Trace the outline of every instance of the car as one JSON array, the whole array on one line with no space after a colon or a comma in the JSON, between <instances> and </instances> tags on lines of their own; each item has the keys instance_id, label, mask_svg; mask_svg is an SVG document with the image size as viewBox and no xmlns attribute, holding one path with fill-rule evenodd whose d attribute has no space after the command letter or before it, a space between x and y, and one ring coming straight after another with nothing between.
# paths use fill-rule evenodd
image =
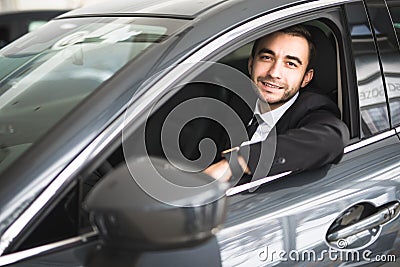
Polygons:
<instances>
[{"instance_id":1,"label":"car","mask_svg":"<svg viewBox=\"0 0 400 267\"><path fill-rule=\"evenodd\" d=\"M177 1L143 0L137 1L115 0L73 10L50 21L35 31L24 36L0 50L0 266L316 266L397 266L400 254L400 114L400 54L399 46L400 0L333 0L297 1L221 0ZM232 128L245 123L257 98L247 75L247 61L253 42L263 35L296 24L302 24L312 32L318 56L312 87L336 102L341 112L341 119L349 128L350 140L339 163L299 173L287 172L241 184L215 181L201 171L214 160L221 136L229 135L234 143L242 137L232 133Z\"/></svg>"},{"instance_id":2,"label":"car","mask_svg":"<svg viewBox=\"0 0 400 267\"><path fill-rule=\"evenodd\" d=\"M70 11L66 9L57 9L53 10L31 10L9 11L0 13L0 47L3 47L14 40L31 31L39 27L51 19L59 15L68 11Z\"/></svg>"}]
</instances>

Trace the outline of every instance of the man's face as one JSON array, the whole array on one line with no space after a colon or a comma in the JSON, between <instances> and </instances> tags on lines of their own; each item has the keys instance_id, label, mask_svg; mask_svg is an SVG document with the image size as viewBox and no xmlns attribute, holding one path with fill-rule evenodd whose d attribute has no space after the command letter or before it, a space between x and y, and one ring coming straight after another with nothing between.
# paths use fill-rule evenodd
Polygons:
<instances>
[{"instance_id":1,"label":"man's face","mask_svg":"<svg viewBox=\"0 0 400 267\"><path fill-rule=\"evenodd\" d=\"M285 33L277 32L264 37L258 43L254 57L249 59L248 66L249 72L253 81L257 86L259 91L261 100L269 103L271 109L275 109L283 104L299 91L299 89L307 85L311 80L313 76L313 69L306 71L309 59L309 46L307 40L302 37L290 35Z\"/></svg>"}]
</instances>

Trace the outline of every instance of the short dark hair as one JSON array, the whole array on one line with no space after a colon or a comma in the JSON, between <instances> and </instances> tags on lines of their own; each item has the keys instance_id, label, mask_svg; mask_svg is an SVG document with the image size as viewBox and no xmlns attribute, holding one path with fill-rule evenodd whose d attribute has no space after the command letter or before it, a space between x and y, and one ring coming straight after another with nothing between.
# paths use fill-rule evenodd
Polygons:
<instances>
[{"instance_id":1,"label":"short dark hair","mask_svg":"<svg viewBox=\"0 0 400 267\"><path fill-rule=\"evenodd\" d=\"M295 36L301 37L307 40L309 47L309 58L307 68L307 70L312 69L314 66L316 54L316 51L315 46L312 40L312 36L310 32L307 29L307 28L301 25L295 25L287 28L281 29L276 31L272 33L271 34L279 32ZM257 47L261 39L262 39L266 36L264 36L259 38L254 42L252 49L251 55L254 59L255 56Z\"/></svg>"}]
</instances>

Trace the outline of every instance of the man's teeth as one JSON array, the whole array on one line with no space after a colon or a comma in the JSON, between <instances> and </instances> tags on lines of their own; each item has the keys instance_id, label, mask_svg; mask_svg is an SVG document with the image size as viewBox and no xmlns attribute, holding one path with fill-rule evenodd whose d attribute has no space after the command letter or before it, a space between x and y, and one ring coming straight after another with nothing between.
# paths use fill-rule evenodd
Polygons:
<instances>
[{"instance_id":1,"label":"man's teeth","mask_svg":"<svg viewBox=\"0 0 400 267\"><path fill-rule=\"evenodd\" d=\"M269 83L265 82L263 82L264 85L272 88L279 88L279 86L273 85Z\"/></svg>"}]
</instances>

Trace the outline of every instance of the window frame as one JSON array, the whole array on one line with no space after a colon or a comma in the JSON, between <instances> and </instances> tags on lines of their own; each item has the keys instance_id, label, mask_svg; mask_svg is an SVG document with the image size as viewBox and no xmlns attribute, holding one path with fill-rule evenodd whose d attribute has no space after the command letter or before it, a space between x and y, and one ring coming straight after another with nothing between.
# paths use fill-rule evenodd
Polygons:
<instances>
[{"instance_id":1,"label":"window frame","mask_svg":"<svg viewBox=\"0 0 400 267\"><path fill-rule=\"evenodd\" d=\"M394 44L397 48L396 59L400 60L400 37L396 30L393 19L393 14L391 8L395 7L400 8L400 2L398 2L387 0L381 0L379 4L381 4L385 10L385 18L389 25L386 25L388 30L389 35L391 35L395 40ZM377 47L378 53L382 63L382 71L384 78L385 91L389 113L389 117L390 123L392 128L400 127L400 119L396 124L394 118L395 112L391 110L393 109L392 105L392 98L389 92L389 80L390 76L386 76L385 71L385 65L389 64L387 63L382 55L384 54L383 48L377 42ZM373 9L376 3L369 3L369 1L366 1L366 9ZM378 33L374 32L374 36L377 41L377 34ZM372 25L374 25L374 20L370 19ZM400 80L399 76L396 80ZM395 96L393 99L396 99Z\"/></svg>"},{"instance_id":2,"label":"window frame","mask_svg":"<svg viewBox=\"0 0 400 267\"><path fill-rule=\"evenodd\" d=\"M357 111L356 111L359 121L359 132L358 130L359 136L358 137L360 142L366 141L367 143L370 138L377 139L374 137L383 135L392 129L390 111L387 94L386 83L384 76L382 64L376 39L375 31L371 23L369 11L365 1L355 1L344 6L343 14L344 20L344 26L346 27L347 35L346 41L350 49L346 51L351 59L352 67L353 72L354 84L351 88L355 88L354 92L357 103ZM364 13L363 13L367 21L369 29L371 30L371 38L373 38L373 43L371 44L374 49L374 53L370 53L377 59L374 63L378 64L379 77L373 80L381 83L385 95L384 97L385 101L381 103L385 106L385 108L387 119L387 126L383 129L365 136L362 131L362 117L360 104L358 79L357 78L356 71L357 67L361 68L356 65L356 58L354 54L354 48L352 44L353 39L351 35L347 15L346 9L351 6L355 6L358 5L358 8L363 9Z\"/></svg>"}]
</instances>

